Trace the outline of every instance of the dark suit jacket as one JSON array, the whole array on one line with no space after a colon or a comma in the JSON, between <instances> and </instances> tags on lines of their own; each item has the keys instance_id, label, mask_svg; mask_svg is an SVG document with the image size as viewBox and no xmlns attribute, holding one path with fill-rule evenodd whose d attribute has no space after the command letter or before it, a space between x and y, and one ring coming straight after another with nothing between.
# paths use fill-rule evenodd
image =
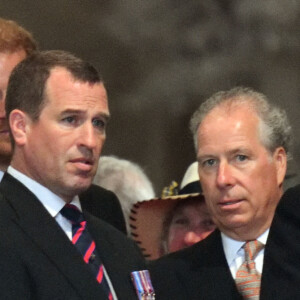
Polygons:
<instances>
[{"instance_id":1,"label":"dark suit jacket","mask_svg":"<svg viewBox=\"0 0 300 300\"><path fill-rule=\"evenodd\" d=\"M205 300L216 299L229 300L242 299L237 290L226 260L221 240L220 232L216 229L209 237L193 246L181 251L173 253L151 263L149 267L152 281L158 300L164 299L165 300L201 299Z\"/></svg>"},{"instance_id":2,"label":"dark suit jacket","mask_svg":"<svg viewBox=\"0 0 300 300\"><path fill-rule=\"evenodd\" d=\"M0 185L0 282L0 299L36 299L40 300L49 299L103 299L107 300L99 285L80 255L55 220L29 190L25 186L6 173ZM130 279L130 271L144 269L144 262L139 251L134 244L115 228L84 211L88 228L95 241L98 252L104 264L119 299L136 299L136 295Z\"/></svg>"},{"instance_id":3,"label":"dark suit jacket","mask_svg":"<svg viewBox=\"0 0 300 300\"><path fill-rule=\"evenodd\" d=\"M264 264L265 266L263 272L262 285L271 287L261 290L261 299L278 299L283 300L300 299L300 185L295 187L288 190L283 196L277 208L273 222L271 226L268 242L267 254L264 259Z\"/></svg>"},{"instance_id":4,"label":"dark suit jacket","mask_svg":"<svg viewBox=\"0 0 300 300\"><path fill-rule=\"evenodd\" d=\"M127 233L125 221L121 206L119 201L117 197L114 193L96 185L91 185L90 188L79 196L82 208L86 210L95 216L107 222L122 232L126 235Z\"/></svg>"},{"instance_id":5,"label":"dark suit jacket","mask_svg":"<svg viewBox=\"0 0 300 300\"><path fill-rule=\"evenodd\" d=\"M183 299L207 299L205 300L218 299L242 299L239 295L227 263L223 249L220 232L217 230L206 239L187 249L169 255L151 263L150 262L151 279L157 294L157 300L164 299L180 300ZM270 230L265 250L261 286L260 300L283 300L300 299L300 185L287 191L282 198L277 208Z\"/></svg>"}]
</instances>

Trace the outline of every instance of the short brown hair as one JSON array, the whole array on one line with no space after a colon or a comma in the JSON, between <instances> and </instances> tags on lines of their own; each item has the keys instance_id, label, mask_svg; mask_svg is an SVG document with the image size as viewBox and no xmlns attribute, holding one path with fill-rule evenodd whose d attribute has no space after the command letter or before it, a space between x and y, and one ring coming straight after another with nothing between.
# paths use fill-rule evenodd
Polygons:
<instances>
[{"instance_id":1,"label":"short brown hair","mask_svg":"<svg viewBox=\"0 0 300 300\"><path fill-rule=\"evenodd\" d=\"M0 18L0 52L14 52L22 49L26 52L27 56L31 54L38 49L37 44L32 35L32 34L19 25L14 21Z\"/></svg>"},{"instance_id":2,"label":"short brown hair","mask_svg":"<svg viewBox=\"0 0 300 300\"><path fill-rule=\"evenodd\" d=\"M89 63L78 58L72 54L64 51L56 50L52 50L48 51L36 52L28 57L18 64L11 74L8 85L6 99L5 107L7 118L8 120L10 112L15 109L19 109L27 113L30 118L34 121L38 120L40 113L47 102L47 98L45 94L45 86L52 70L56 67L61 67L69 71L75 80L82 82L86 82L93 84L102 82L101 76L95 68Z\"/></svg>"}]
</instances>

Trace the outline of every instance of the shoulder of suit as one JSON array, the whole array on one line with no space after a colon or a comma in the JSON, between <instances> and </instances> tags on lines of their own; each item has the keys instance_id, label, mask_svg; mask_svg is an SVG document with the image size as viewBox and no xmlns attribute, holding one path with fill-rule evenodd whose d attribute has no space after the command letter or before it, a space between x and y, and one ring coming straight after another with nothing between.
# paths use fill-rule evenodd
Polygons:
<instances>
[{"instance_id":1,"label":"shoulder of suit","mask_svg":"<svg viewBox=\"0 0 300 300\"><path fill-rule=\"evenodd\" d=\"M276 213L275 216L279 216L283 217L290 216L294 216L300 219L300 185L297 185L297 186L290 188L285 192L281 198L279 203L276 209Z\"/></svg>"},{"instance_id":2,"label":"shoulder of suit","mask_svg":"<svg viewBox=\"0 0 300 300\"><path fill-rule=\"evenodd\" d=\"M296 185L296 186L290 188L286 191L284 193L281 199L279 205L279 209L282 205L283 207L287 205L292 205L292 203L297 204L300 202L300 185Z\"/></svg>"},{"instance_id":3,"label":"shoulder of suit","mask_svg":"<svg viewBox=\"0 0 300 300\"><path fill-rule=\"evenodd\" d=\"M285 196L296 195L300 196L300 184L299 184L295 186L290 188L284 193L283 197Z\"/></svg>"}]
</instances>

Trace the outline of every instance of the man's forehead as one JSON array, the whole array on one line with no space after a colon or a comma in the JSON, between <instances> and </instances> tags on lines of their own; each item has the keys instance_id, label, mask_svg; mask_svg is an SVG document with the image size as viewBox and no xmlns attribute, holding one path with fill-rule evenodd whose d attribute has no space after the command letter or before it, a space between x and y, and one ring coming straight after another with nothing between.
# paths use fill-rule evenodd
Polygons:
<instances>
[{"instance_id":1,"label":"man's forehead","mask_svg":"<svg viewBox=\"0 0 300 300\"><path fill-rule=\"evenodd\" d=\"M228 102L220 104L222 105L217 106L207 113L207 114L203 119L200 125L199 124L198 132L204 128L209 131L217 126L221 130L228 124L233 125L233 123L236 128L244 124L257 128L259 123L260 119L257 113L251 104L243 102L241 103L226 103Z\"/></svg>"},{"instance_id":2,"label":"man's forehead","mask_svg":"<svg viewBox=\"0 0 300 300\"><path fill-rule=\"evenodd\" d=\"M72 81L76 81L76 80L69 70L67 68L60 66L55 66L51 68L49 74L50 72L47 82L55 80L58 80L62 78L68 79Z\"/></svg>"},{"instance_id":3,"label":"man's forehead","mask_svg":"<svg viewBox=\"0 0 300 300\"><path fill-rule=\"evenodd\" d=\"M238 148L243 146L243 144L247 143L251 140L252 142L260 140L259 129L260 120L255 112L250 110L245 106L243 107L238 107L234 110L220 109L219 108L213 111L205 117L198 129L198 153L202 152L204 146L207 151L207 148L214 147L217 145L221 146L225 148L229 145Z\"/></svg>"},{"instance_id":4,"label":"man's forehead","mask_svg":"<svg viewBox=\"0 0 300 300\"><path fill-rule=\"evenodd\" d=\"M51 89L55 89L59 88L63 90L65 90L71 87L80 89L81 86L90 86L88 87L100 86L105 94L106 94L106 90L103 84L103 82L99 81L100 82L91 83L87 81L83 81L79 79L75 78L75 77L67 68L60 66L54 66L50 71L50 73L45 85L46 86L45 90L49 92L49 88Z\"/></svg>"},{"instance_id":5,"label":"man's forehead","mask_svg":"<svg viewBox=\"0 0 300 300\"><path fill-rule=\"evenodd\" d=\"M91 109L99 111L99 113L109 116L108 102L106 90L102 82L94 83L84 82L75 79L67 69L60 67L52 69L45 88L45 99L48 104L52 103L59 106L59 110L66 111L86 111Z\"/></svg>"}]
</instances>

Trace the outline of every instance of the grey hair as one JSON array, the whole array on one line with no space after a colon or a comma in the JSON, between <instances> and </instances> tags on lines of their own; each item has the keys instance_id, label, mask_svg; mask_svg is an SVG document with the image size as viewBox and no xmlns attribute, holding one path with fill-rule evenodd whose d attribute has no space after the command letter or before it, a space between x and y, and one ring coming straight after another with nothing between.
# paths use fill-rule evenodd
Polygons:
<instances>
[{"instance_id":1,"label":"grey hair","mask_svg":"<svg viewBox=\"0 0 300 300\"><path fill-rule=\"evenodd\" d=\"M99 165L95 176L93 182L94 183L114 192L119 199L124 215L128 234L130 234L129 221L129 217L132 205L140 201L153 199L155 196L154 190L151 182L143 170L140 166L130 161L112 156L102 156L99 161Z\"/></svg>"},{"instance_id":2,"label":"grey hair","mask_svg":"<svg viewBox=\"0 0 300 300\"><path fill-rule=\"evenodd\" d=\"M285 111L272 104L264 94L257 92L249 88L241 87L236 87L230 90L217 92L200 105L193 115L190 122L190 128L193 135L195 146L197 150L197 131L203 120L213 109L224 105L228 107L235 106L244 105L246 104L256 112L260 120L259 129L259 133L261 141L268 151L272 153L279 147L283 147L285 150L289 159L291 158L292 138L292 129Z\"/></svg>"}]
</instances>

